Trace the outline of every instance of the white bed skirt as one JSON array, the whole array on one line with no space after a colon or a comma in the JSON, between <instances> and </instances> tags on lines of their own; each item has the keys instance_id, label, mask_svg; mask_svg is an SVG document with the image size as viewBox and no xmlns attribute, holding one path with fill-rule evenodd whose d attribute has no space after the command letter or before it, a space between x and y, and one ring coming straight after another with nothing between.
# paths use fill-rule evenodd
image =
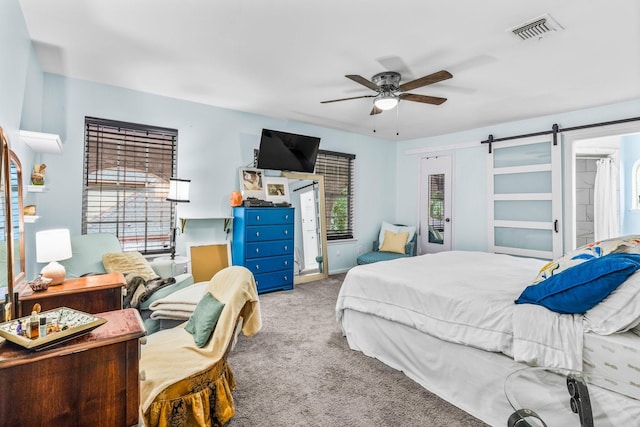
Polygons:
<instances>
[{"instance_id":1,"label":"white bed skirt","mask_svg":"<svg viewBox=\"0 0 640 427\"><path fill-rule=\"evenodd\" d=\"M347 331L346 337L351 349L361 351L366 355L377 359L389 366L403 372L410 378L428 390L479 419L493 426L506 425L509 415L513 412L504 393L504 381L511 372L527 367L502 354L489 352L468 346L447 342L400 324L352 310L345 310L343 318L343 330Z\"/></svg>"}]
</instances>

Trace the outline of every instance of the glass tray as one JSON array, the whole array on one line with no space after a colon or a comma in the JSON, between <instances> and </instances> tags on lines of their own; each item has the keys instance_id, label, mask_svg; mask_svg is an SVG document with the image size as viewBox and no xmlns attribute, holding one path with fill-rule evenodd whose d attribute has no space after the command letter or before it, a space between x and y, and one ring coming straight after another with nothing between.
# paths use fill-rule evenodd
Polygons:
<instances>
[{"instance_id":1,"label":"glass tray","mask_svg":"<svg viewBox=\"0 0 640 427\"><path fill-rule=\"evenodd\" d=\"M63 342L89 332L102 324L106 323L106 319L101 318L93 315L65 307L59 308L39 313L39 316L45 316L56 319L60 328L67 328L56 332L50 332L45 337L41 337L34 339L19 335L16 332L18 321L28 321L31 316L27 316L6 322L0 324L0 336L27 349L38 351Z\"/></svg>"}]
</instances>

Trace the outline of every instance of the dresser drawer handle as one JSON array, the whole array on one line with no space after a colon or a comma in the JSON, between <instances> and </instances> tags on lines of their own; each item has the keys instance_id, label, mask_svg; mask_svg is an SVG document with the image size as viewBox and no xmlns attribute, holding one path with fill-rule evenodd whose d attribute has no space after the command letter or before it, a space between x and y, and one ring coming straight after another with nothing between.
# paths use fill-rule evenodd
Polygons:
<instances>
[{"instance_id":1,"label":"dresser drawer handle","mask_svg":"<svg viewBox=\"0 0 640 427\"><path fill-rule=\"evenodd\" d=\"M258 270L259 270L260 266L259 268L259 265L255 265L255 269Z\"/></svg>"},{"instance_id":2,"label":"dresser drawer handle","mask_svg":"<svg viewBox=\"0 0 640 427\"><path fill-rule=\"evenodd\" d=\"M288 213L286 216L285 214L285 219L288 219L289 217Z\"/></svg>"},{"instance_id":3,"label":"dresser drawer handle","mask_svg":"<svg viewBox=\"0 0 640 427\"><path fill-rule=\"evenodd\" d=\"M284 230L284 234L287 235L288 235L288 230Z\"/></svg>"},{"instance_id":4,"label":"dresser drawer handle","mask_svg":"<svg viewBox=\"0 0 640 427\"><path fill-rule=\"evenodd\" d=\"M258 237L260 236L260 232L258 231L256 231L255 236Z\"/></svg>"},{"instance_id":5,"label":"dresser drawer handle","mask_svg":"<svg viewBox=\"0 0 640 427\"><path fill-rule=\"evenodd\" d=\"M284 276L283 279L286 281L288 281L288 276Z\"/></svg>"},{"instance_id":6,"label":"dresser drawer handle","mask_svg":"<svg viewBox=\"0 0 640 427\"><path fill-rule=\"evenodd\" d=\"M285 260L284 263L284 265L288 265L288 260Z\"/></svg>"},{"instance_id":7,"label":"dresser drawer handle","mask_svg":"<svg viewBox=\"0 0 640 427\"><path fill-rule=\"evenodd\" d=\"M256 221L260 221L260 217L258 214L256 217Z\"/></svg>"},{"instance_id":8,"label":"dresser drawer handle","mask_svg":"<svg viewBox=\"0 0 640 427\"><path fill-rule=\"evenodd\" d=\"M259 253L259 248L256 248L255 251L257 253Z\"/></svg>"},{"instance_id":9,"label":"dresser drawer handle","mask_svg":"<svg viewBox=\"0 0 640 427\"><path fill-rule=\"evenodd\" d=\"M285 245L284 248L285 251L288 251L288 245Z\"/></svg>"}]
</instances>

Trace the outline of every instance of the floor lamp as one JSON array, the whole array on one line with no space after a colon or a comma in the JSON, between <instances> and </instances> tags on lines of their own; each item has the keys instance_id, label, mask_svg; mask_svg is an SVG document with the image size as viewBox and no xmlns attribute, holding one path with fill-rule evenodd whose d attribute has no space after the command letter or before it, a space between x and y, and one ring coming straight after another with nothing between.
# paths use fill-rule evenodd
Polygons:
<instances>
[{"instance_id":1,"label":"floor lamp","mask_svg":"<svg viewBox=\"0 0 640 427\"><path fill-rule=\"evenodd\" d=\"M189 197L189 192L190 180L175 178L170 178L169 183L170 183L169 192L166 200L175 203L186 203L190 202ZM177 228L176 223L174 223L171 232L171 242L170 246L171 254L171 260L175 260L175 253Z\"/></svg>"}]
</instances>

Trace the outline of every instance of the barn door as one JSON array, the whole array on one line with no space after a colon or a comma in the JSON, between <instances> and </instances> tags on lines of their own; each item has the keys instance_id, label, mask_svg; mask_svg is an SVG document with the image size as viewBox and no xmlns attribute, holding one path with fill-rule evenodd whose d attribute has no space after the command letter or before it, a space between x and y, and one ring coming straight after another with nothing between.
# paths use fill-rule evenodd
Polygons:
<instances>
[{"instance_id":1,"label":"barn door","mask_svg":"<svg viewBox=\"0 0 640 427\"><path fill-rule=\"evenodd\" d=\"M562 255L562 236L561 232L562 204L560 145L554 145L550 135L494 144L488 158L488 194L490 199L488 204L489 234L488 248L490 252L502 253L546 259L553 259Z\"/></svg>"}]
</instances>

